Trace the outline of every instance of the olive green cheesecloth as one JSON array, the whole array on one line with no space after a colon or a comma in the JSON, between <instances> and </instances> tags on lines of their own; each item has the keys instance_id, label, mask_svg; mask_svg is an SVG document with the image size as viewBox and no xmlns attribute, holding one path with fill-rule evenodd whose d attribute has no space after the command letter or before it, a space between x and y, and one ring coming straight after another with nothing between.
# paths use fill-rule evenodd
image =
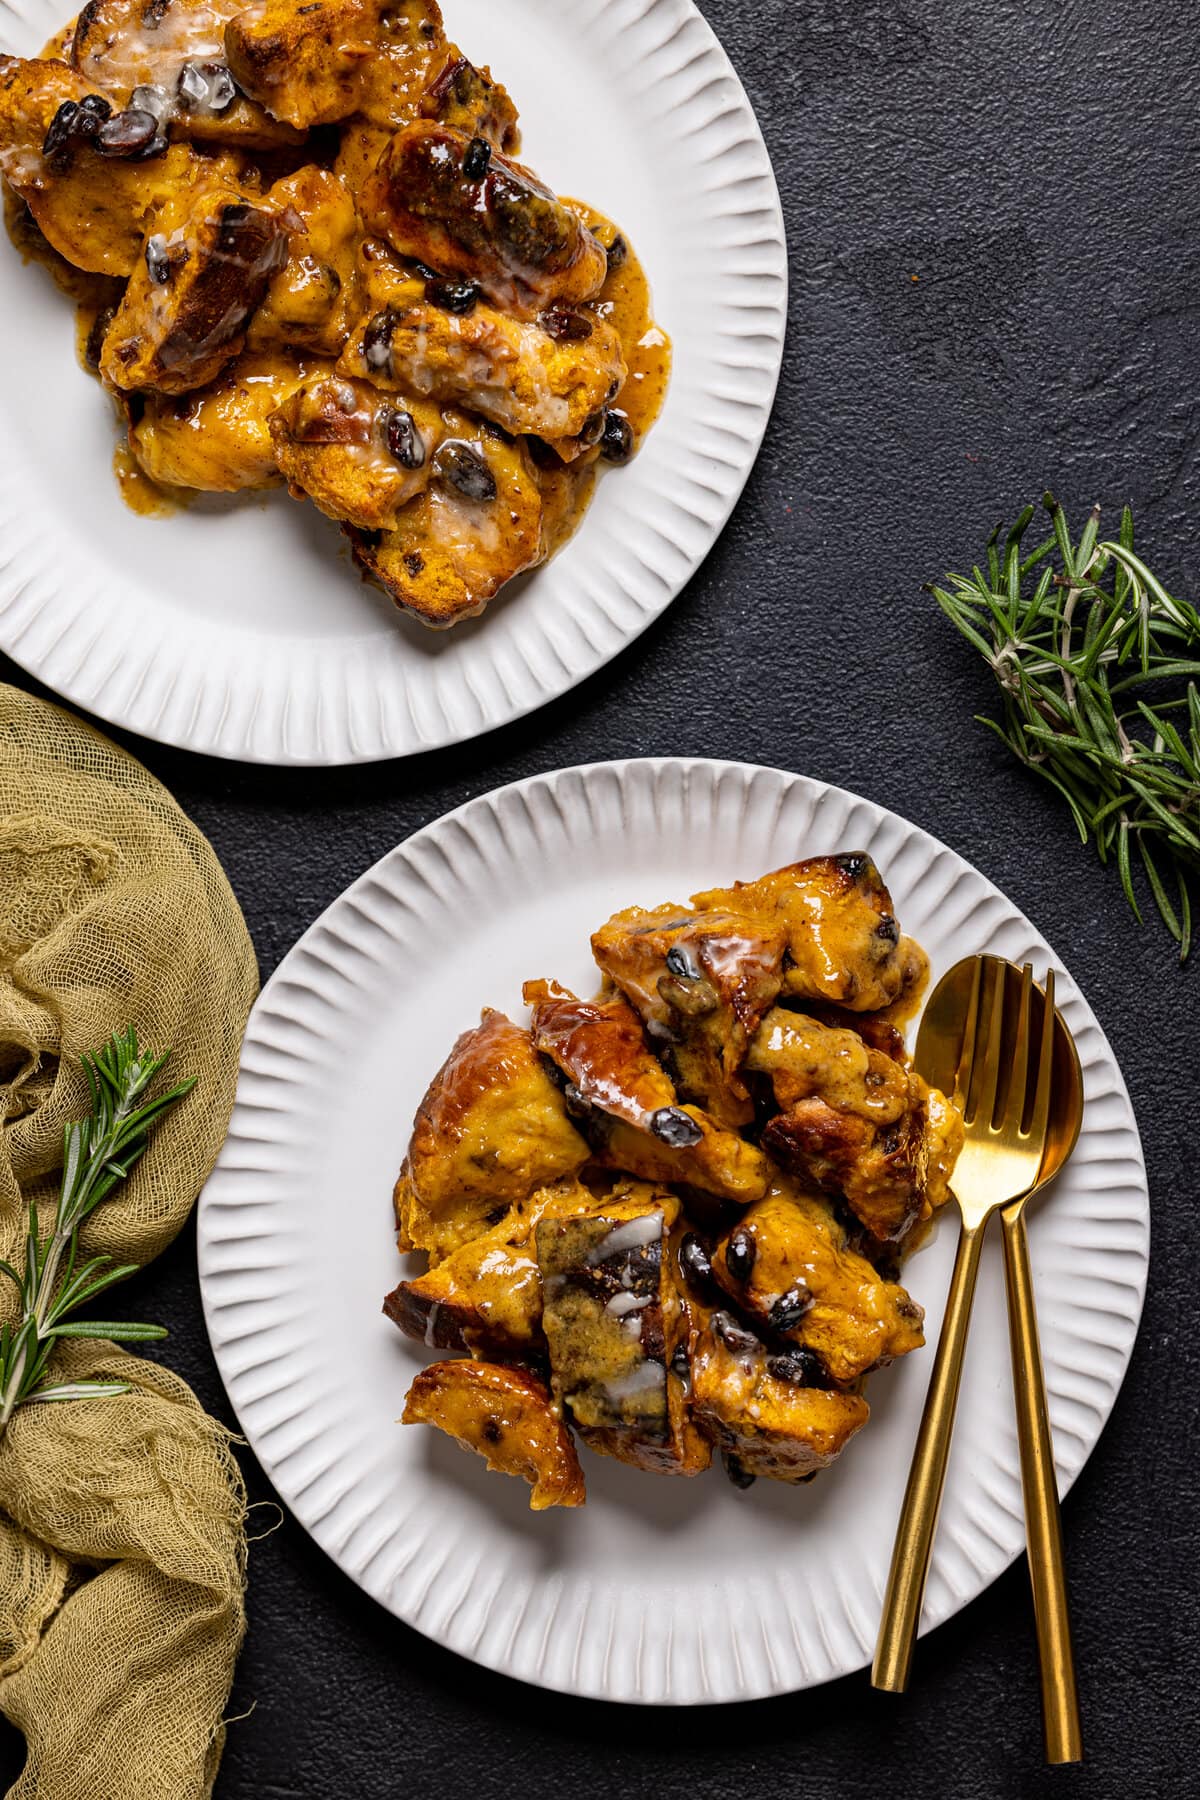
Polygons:
<instances>
[{"instance_id":1,"label":"olive green cheesecloth","mask_svg":"<svg viewBox=\"0 0 1200 1800\"><path fill-rule=\"evenodd\" d=\"M194 1092L167 1113L129 1179L89 1217L82 1234L85 1251L140 1265L160 1253L183 1225L223 1140L232 1106L241 1038L257 985L255 958L241 913L211 847L160 784L134 759L87 725L57 708L0 683L0 1255L21 1269L30 1200L46 1225L53 1218L64 1123L89 1111L79 1058L131 1023L145 1049L173 1052L165 1079L196 1078ZM245 1493L224 1428L206 1415L183 1380L108 1343L66 1339L50 1367L59 1378L118 1377L133 1386L128 1395L20 1407L0 1440L0 1709L26 1736L28 1759L12 1800L186 1800L210 1794L223 1743L222 1717L244 1628ZM0 1283L0 1321L15 1317L16 1290ZM104 1299L120 1316L120 1288Z\"/></svg>"}]
</instances>

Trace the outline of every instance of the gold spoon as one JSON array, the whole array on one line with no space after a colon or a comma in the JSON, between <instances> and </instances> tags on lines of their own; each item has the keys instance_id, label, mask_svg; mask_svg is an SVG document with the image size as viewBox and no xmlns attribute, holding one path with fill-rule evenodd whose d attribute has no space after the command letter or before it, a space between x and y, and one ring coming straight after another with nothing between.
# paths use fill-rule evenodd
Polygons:
<instances>
[{"instance_id":1,"label":"gold spoon","mask_svg":"<svg viewBox=\"0 0 1200 1800\"><path fill-rule=\"evenodd\" d=\"M1082 1760L1083 1752L1065 1580L1060 1515L1025 1217L1028 1201L1054 1178L1075 1150L1084 1108L1082 1073L1074 1041L1061 1015L1055 1010L1051 1104L1044 1150L1035 1185L1002 1209L1005 1277L1029 1563L1040 1664L1046 1756L1051 1765ZM975 959L965 959L945 974L928 1002L921 1023L915 1062L926 1081L950 1093L953 1089L964 1022L970 1003ZM1032 1036L1040 1036L1047 1008L1054 1006L1054 972L1049 970L1044 991L1033 988ZM1012 963L1006 965L1007 998L1014 999L1023 973Z\"/></svg>"}]
</instances>

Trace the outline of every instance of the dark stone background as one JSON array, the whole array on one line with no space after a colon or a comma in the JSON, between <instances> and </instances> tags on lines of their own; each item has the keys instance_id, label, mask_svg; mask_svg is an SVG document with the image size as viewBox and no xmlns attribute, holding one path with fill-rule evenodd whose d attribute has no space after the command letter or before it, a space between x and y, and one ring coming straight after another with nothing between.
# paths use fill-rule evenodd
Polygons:
<instances>
[{"instance_id":1,"label":"dark stone background","mask_svg":"<svg viewBox=\"0 0 1200 1800\"><path fill-rule=\"evenodd\" d=\"M637 1711L551 1697L478 1670L411 1633L362 1596L290 1521L252 1550L249 1636L229 1712L255 1711L231 1728L217 1793L226 1800L403 1795L409 1800L561 1790L576 1796L878 1796L1149 1796L1191 1794L1200 1683L1194 1176L1196 981L1155 926L1140 929L1049 791L1013 764L971 716L992 704L987 674L919 586L976 558L992 524L1050 484L1072 509L1133 502L1143 548L1167 580L1196 595L1200 348L1199 12L1136 0L704 0L757 108L782 187L791 251L791 331L777 408L746 496L701 572L663 619L611 667L542 713L474 743L414 761L319 774L243 768L134 744L213 840L246 911L265 975L348 881L418 826L484 789L557 765L644 753L706 754L792 767L862 792L926 827L985 869L1048 936L1082 982L1125 1069L1145 1139L1154 1203L1154 1256L1142 1335L1112 1421L1064 1510L1089 1761L1073 1772L1042 1769L1034 1653L1023 1563L924 1645L908 1699L873 1694L864 1675L797 1697L714 1711ZM230 1417L204 1335L190 1231L138 1281L131 1312L170 1323L169 1358L215 1413ZM0 1736L0 1775L16 1775L20 1743ZM255 1499L270 1493L248 1452L243 1459Z\"/></svg>"}]
</instances>

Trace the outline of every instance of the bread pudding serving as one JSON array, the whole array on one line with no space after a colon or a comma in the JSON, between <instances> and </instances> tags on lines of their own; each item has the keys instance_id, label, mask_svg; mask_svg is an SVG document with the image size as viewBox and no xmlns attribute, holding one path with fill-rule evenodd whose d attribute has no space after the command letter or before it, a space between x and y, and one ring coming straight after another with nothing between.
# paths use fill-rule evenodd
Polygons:
<instances>
[{"instance_id":1,"label":"bread pudding serving","mask_svg":"<svg viewBox=\"0 0 1200 1800\"><path fill-rule=\"evenodd\" d=\"M150 496L286 487L342 526L359 567L408 613L437 628L479 613L510 579L549 558L577 526L601 463L627 463L660 407L669 372L669 343L651 320L646 282L630 244L612 223L579 202L562 199L519 160L518 110L503 86L448 41L433 0L91 0L37 60L0 55L0 166L17 246L46 263L80 303L82 357L118 404L127 434L128 491Z\"/></svg>"},{"instance_id":2,"label":"bread pudding serving","mask_svg":"<svg viewBox=\"0 0 1200 1800\"><path fill-rule=\"evenodd\" d=\"M427 1253L427 1271L400 1282L383 1307L401 1330L432 1349L459 1353L423 1369L408 1393L403 1421L436 1425L499 1471L528 1479L534 1509L584 1503L584 1477L575 1442L654 1474L700 1475L718 1453L733 1481L804 1481L833 1462L870 1415L863 1385L869 1372L923 1344L922 1312L898 1282L901 1261L946 1195L962 1129L955 1107L911 1069L899 1027L925 983L925 956L898 928L886 886L867 855L844 854L805 860L752 881L697 894L689 904L620 911L592 935L600 991L587 1000L544 978L525 983L528 1025L492 1010L460 1037L421 1102L394 1197L401 1251Z\"/></svg>"}]
</instances>

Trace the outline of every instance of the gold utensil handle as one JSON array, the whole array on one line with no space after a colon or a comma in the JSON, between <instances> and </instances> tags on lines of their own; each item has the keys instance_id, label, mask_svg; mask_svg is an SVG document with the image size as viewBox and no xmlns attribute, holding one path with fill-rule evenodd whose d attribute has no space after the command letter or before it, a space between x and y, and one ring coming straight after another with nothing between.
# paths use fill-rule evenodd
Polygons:
<instances>
[{"instance_id":1,"label":"gold utensil handle","mask_svg":"<svg viewBox=\"0 0 1200 1800\"><path fill-rule=\"evenodd\" d=\"M1008 1312L1029 1563L1040 1664L1046 1758L1051 1765L1082 1761L1083 1749L1069 1620L1058 1498L1023 1202L1003 1212L1003 1238Z\"/></svg>"},{"instance_id":2,"label":"gold utensil handle","mask_svg":"<svg viewBox=\"0 0 1200 1800\"><path fill-rule=\"evenodd\" d=\"M903 1693L908 1681L950 1449L967 1335L986 1222L962 1227L937 1351L898 1526L872 1674L872 1685L881 1689Z\"/></svg>"}]
</instances>

